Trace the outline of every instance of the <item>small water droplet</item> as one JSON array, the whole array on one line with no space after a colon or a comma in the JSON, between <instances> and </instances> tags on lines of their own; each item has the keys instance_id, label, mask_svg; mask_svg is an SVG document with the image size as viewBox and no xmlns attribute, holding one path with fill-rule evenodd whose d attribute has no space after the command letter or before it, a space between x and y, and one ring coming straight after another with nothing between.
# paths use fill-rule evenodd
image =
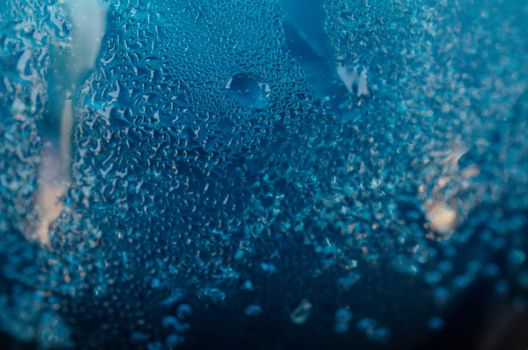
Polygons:
<instances>
[{"instance_id":1,"label":"small water droplet","mask_svg":"<svg viewBox=\"0 0 528 350\"><path fill-rule=\"evenodd\" d=\"M262 313L262 308L258 305L250 305L246 307L244 311L246 315L251 316L256 316Z\"/></svg>"},{"instance_id":2,"label":"small water droplet","mask_svg":"<svg viewBox=\"0 0 528 350\"><path fill-rule=\"evenodd\" d=\"M349 310L342 308L341 308L336 311L335 318L336 323L335 326L335 332L338 333L345 333L349 328L349 324L352 318L352 314Z\"/></svg>"},{"instance_id":3,"label":"small water droplet","mask_svg":"<svg viewBox=\"0 0 528 350\"><path fill-rule=\"evenodd\" d=\"M428 321L427 326L430 330L435 331L439 330L444 327L444 320L438 317L434 317Z\"/></svg>"},{"instance_id":4,"label":"small water droplet","mask_svg":"<svg viewBox=\"0 0 528 350\"><path fill-rule=\"evenodd\" d=\"M308 319L311 313L312 305L308 299L303 299L293 312L290 315L291 320L296 324L305 324Z\"/></svg>"}]
</instances>

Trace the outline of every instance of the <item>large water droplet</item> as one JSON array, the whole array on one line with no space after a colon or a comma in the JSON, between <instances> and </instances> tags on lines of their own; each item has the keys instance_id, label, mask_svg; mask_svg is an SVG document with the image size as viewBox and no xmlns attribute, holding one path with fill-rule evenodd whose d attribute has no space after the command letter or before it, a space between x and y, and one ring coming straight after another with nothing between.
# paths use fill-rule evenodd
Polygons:
<instances>
[{"instance_id":1,"label":"large water droplet","mask_svg":"<svg viewBox=\"0 0 528 350\"><path fill-rule=\"evenodd\" d=\"M271 86L255 75L247 73L239 73L235 75L227 82L226 87L229 91L230 96L240 104L250 108L262 108L266 107L268 103L267 99L270 91L270 87Z\"/></svg>"}]
</instances>

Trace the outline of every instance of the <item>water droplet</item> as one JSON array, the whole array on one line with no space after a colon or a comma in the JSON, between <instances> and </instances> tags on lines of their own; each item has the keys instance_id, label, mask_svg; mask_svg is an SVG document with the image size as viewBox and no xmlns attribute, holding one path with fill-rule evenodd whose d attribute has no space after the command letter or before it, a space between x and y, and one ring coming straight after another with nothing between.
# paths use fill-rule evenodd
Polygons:
<instances>
[{"instance_id":1,"label":"water droplet","mask_svg":"<svg viewBox=\"0 0 528 350\"><path fill-rule=\"evenodd\" d=\"M182 304L178 306L177 311L177 316L179 319L183 319L184 317L189 315L192 314L192 308L190 305L186 304Z\"/></svg>"},{"instance_id":2,"label":"water droplet","mask_svg":"<svg viewBox=\"0 0 528 350\"><path fill-rule=\"evenodd\" d=\"M184 342L184 338L181 336L177 334L172 334L167 337L165 342L168 348L173 348L183 343Z\"/></svg>"},{"instance_id":3,"label":"water droplet","mask_svg":"<svg viewBox=\"0 0 528 350\"><path fill-rule=\"evenodd\" d=\"M448 301L449 297L449 292L446 288L442 287L438 287L433 290L433 298L436 303L441 305L444 304Z\"/></svg>"},{"instance_id":4,"label":"water droplet","mask_svg":"<svg viewBox=\"0 0 528 350\"><path fill-rule=\"evenodd\" d=\"M277 268L271 263L267 263L263 262L262 264L261 262L261 267L263 271L267 272L268 274L272 274L277 272Z\"/></svg>"},{"instance_id":5,"label":"water droplet","mask_svg":"<svg viewBox=\"0 0 528 350\"><path fill-rule=\"evenodd\" d=\"M243 289L250 291L252 291L254 288L253 284L250 280L246 280L243 285Z\"/></svg>"},{"instance_id":6,"label":"water droplet","mask_svg":"<svg viewBox=\"0 0 528 350\"><path fill-rule=\"evenodd\" d=\"M346 277L339 278L338 281L338 285L346 289L350 288L352 286L361 278L360 274L354 272L350 272Z\"/></svg>"},{"instance_id":7,"label":"water droplet","mask_svg":"<svg viewBox=\"0 0 528 350\"><path fill-rule=\"evenodd\" d=\"M439 330L444 327L444 320L438 317L434 317L428 321L427 326L430 330L435 331Z\"/></svg>"},{"instance_id":8,"label":"water droplet","mask_svg":"<svg viewBox=\"0 0 528 350\"><path fill-rule=\"evenodd\" d=\"M224 301L226 296L224 292L217 288L203 288L199 293L199 297L208 299L214 303L220 303Z\"/></svg>"},{"instance_id":9,"label":"water droplet","mask_svg":"<svg viewBox=\"0 0 528 350\"><path fill-rule=\"evenodd\" d=\"M497 277L500 273L500 269L498 265L494 263L490 263L486 265L485 266L483 272L484 276L487 277L492 278Z\"/></svg>"},{"instance_id":10,"label":"water droplet","mask_svg":"<svg viewBox=\"0 0 528 350\"><path fill-rule=\"evenodd\" d=\"M336 311L335 318L336 323L334 328L336 333L342 333L346 332L349 328L349 324L352 318L352 314L349 310L342 308L341 308Z\"/></svg>"},{"instance_id":11,"label":"water droplet","mask_svg":"<svg viewBox=\"0 0 528 350\"><path fill-rule=\"evenodd\" d=\"M441 280L442 276L439 272L435 271L430 271L425 274L425 280L427 284L432 285L436 284Z\"/></svg>"},{"instance_id":12,"label":"water droplet","mask_svg":"<svg viewBox=\"0 0 528 350\"><path fill-rule=\"evenodd\" d=\"M503 280L500 280L496 282L494 288L496 294L500 296L505 296L509 293L510 289L509 283L507 281Z\"/></svg>"},{"instance_id":13,"label":"water droplet","mask_svg":"<svg viewBox=\"0 0 528 350\"><path fill-rule=\"evenodd\" d=\"M296 308L290 315L291 320L296 324L304 324L308 319L311 313L312 305L309 301L308 299L303 299L299 305Z\"/></svg>"},{"instance_id":14,"label":"water droplet","mask_svg":"<svg viewBox=\"0 0 528 350\"><path fill-rule=\"evenodd\" d=\"M526 255L523 251L517 250L512 250L508 255L508 259L509 263L513 266L518 266L522 264L526 259Z\"/></svg>"},{"instance_id":15,"label":"water droplet","mask_svg":"<svg viewBox=\"0 0 528 350\"><path fill-rule=\"evenodd\" d=\"M256 316L262 313L262 308L258 305L250 305L246 307L244 311L246 315L251 316Z\"/></svg>"},{"instance_id":16,"label":"water droplet","mask_svg":"<svg viewBox=\"0 0 528 350\"><path fill-rule=\"evenodd\" d=\"M246 73L240 73L235 75L227 82L226 87L229 91L231 97L240 104L250 108L255 108L257 109L266 107L268 103L267 99L270 92L270 86L255 75Z\"/></svg>"}]
</instances>

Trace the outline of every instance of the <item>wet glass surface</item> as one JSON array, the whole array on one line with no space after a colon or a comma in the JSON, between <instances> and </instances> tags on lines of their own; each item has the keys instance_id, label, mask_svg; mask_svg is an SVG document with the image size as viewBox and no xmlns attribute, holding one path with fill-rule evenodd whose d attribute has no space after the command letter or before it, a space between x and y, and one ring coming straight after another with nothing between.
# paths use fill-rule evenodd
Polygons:
<instances>
[{"instance_id":1,"label":"wet glass surface","mask_svg":"<svg viewBox=\"0 0 528 350\"><path fill-rule=\"evenodd\" d=\"M126 349L221 348L289 349L308 348L409 349L459 340L465 348L508 348L499 335L512 310L525 310L528 273L526 246L528 195L528 5L526 1L304 0L141 1L135 0L6 0L0 4L0 327L6 347ZM487 325L468 346L457 333L474 334L470 324Z\"/></svg>"}]
</instances>

